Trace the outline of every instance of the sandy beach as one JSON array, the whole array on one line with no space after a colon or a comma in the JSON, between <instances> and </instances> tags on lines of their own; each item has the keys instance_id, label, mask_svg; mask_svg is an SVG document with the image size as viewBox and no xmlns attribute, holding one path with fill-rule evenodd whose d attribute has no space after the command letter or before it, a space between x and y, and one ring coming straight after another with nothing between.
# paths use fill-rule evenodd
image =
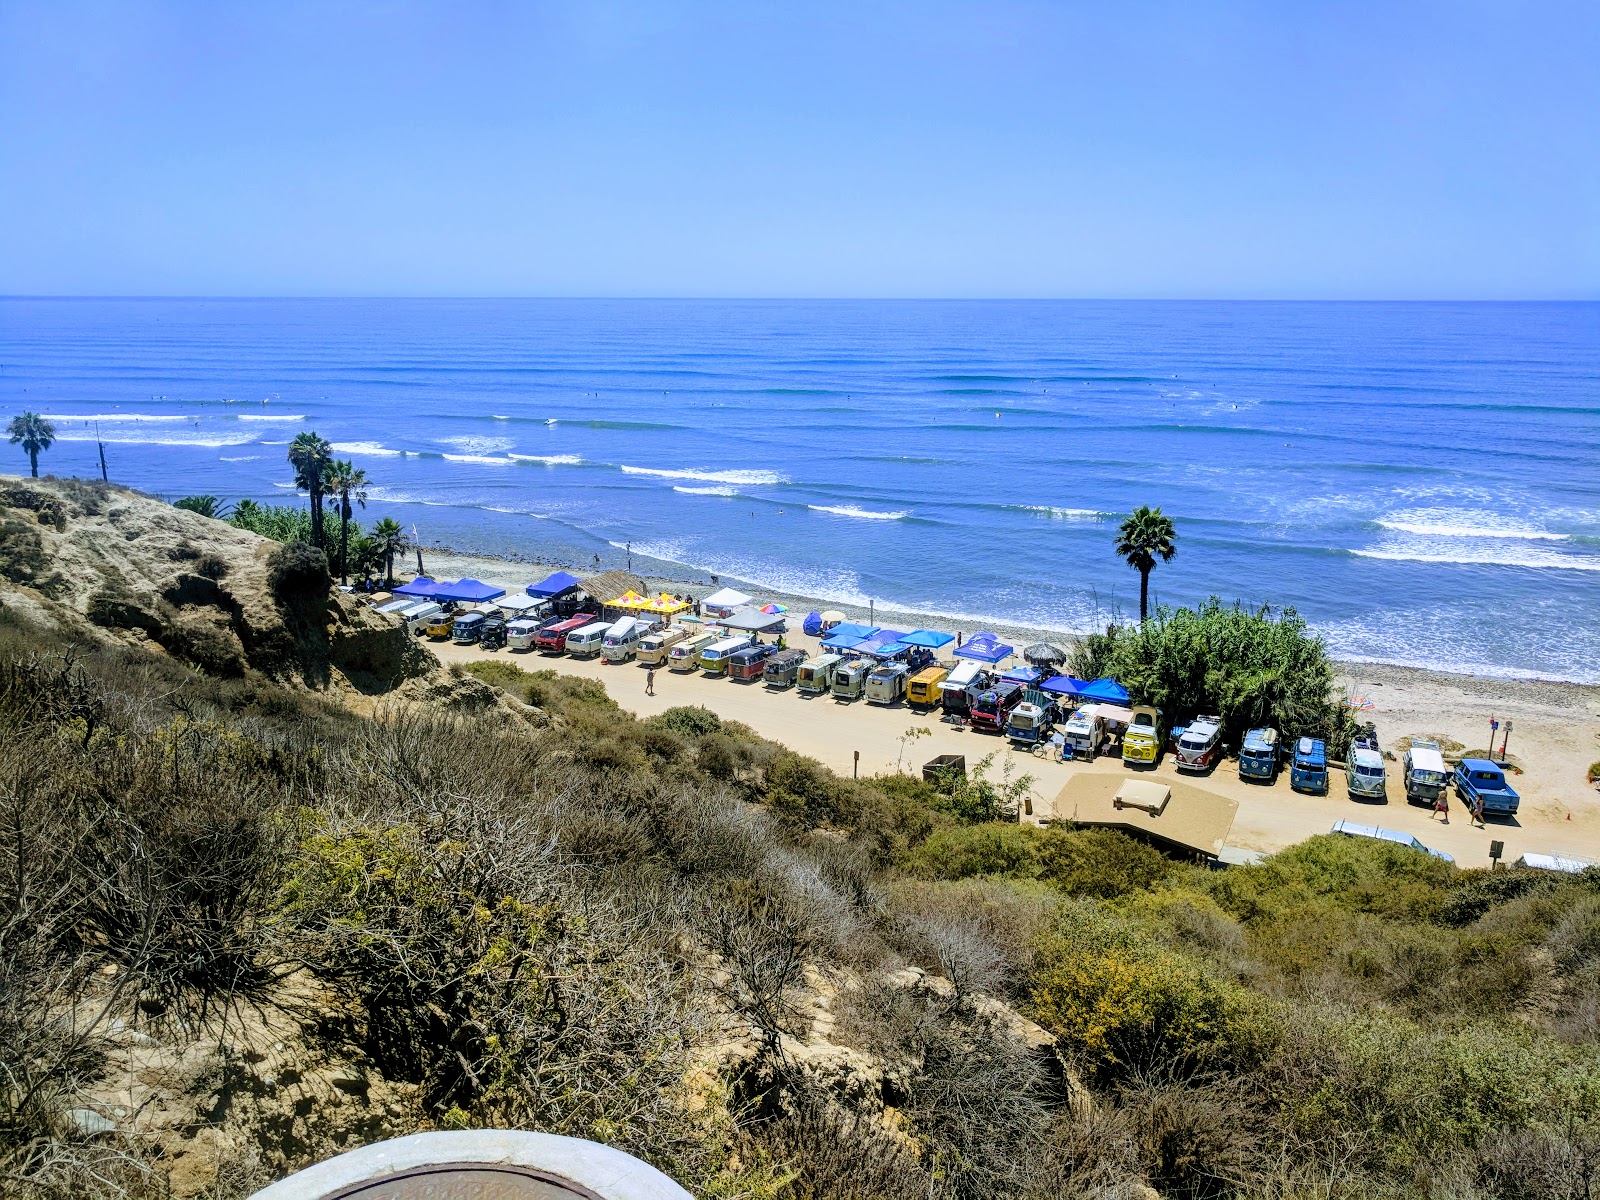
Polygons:
<instances>
[{"instance_id":1,"label":"sandy beach","mask_svg":"<svg viewBox=\"0 0 1600 1200\"><path fill-rule=\"evenodd\" d=\"M1340 818L1407 831L1466 866L1487 865L1490 840L1503 840L1508 861L1525 852L1558 853L1600 860L1600 794L1584 780L1587 765L1600 757L1600 689L1567 683L1492 679L1373 664L1343 664L1341 682L1353 696L1371 700L1366 715L1375 722L1385 747L1408 735L1438 735L1472 750L1486 747L1491 717L1513 721L1510 755L1524 770L1513 779L1523 799L1518 817L1477 830L1457 804L1445 826L1427 809L1406 803L1392 766L1387 804L1349 801L1336 770L1329 796L1304 796L1290 790L1286 771L1273 786L1241 782L1231 761L1195 782L1236 799L1240 806L1228 844L1246 850L1273 851L1327 830ZM657 670L655 697L644 695L645 672L634 663L620 664L427 642L445 663L497 657L531 670L546 669L598 679L623 708L644 717L678 704L700 704L845 774L914 770L938 753L964 754L970 766L992 752L996 776L1006 768L1034 776L1034 820L1049 819L1054 795L1075 771L1124 771L1118 760L1065 764L1010 748L1004 739L943 725L938 714L801 696L716 677ZM547 572L542 566L424 551L429 570L447 578L468 575L518 589ZM950 628L948 618L879 610L875 616L898 627ZM722 581L805 612L819 604L724 577ZM1041 638L1036 631L990 626L1019 646ZM665 588L706 588L710 579L649 579ZM799 632L793 621L789 644L811 651L817 643ZM863 619L867 611L826 604ZM1170 760L1163 760L1157 774L1174 775ZM913 741L905 737L913 727L929 731Z\"/></svg>"}]
</instances>

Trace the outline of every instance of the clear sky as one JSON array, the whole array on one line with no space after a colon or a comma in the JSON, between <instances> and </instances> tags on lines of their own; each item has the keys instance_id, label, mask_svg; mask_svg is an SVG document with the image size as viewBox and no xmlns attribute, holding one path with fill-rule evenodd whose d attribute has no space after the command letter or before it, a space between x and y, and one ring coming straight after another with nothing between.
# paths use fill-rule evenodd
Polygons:
<instances>
[{"instance_id":1,"label":"clear sky","mask_svg":"<svg viewBox=\"0 0 1600 1200\"><path fill-rule=\"evenodd\" d=\"M0 293L32 294L1600 298L1600 2L1240 0L842 3L482 0L458 3L0 0Z\"/></svg>"}]
</instances>

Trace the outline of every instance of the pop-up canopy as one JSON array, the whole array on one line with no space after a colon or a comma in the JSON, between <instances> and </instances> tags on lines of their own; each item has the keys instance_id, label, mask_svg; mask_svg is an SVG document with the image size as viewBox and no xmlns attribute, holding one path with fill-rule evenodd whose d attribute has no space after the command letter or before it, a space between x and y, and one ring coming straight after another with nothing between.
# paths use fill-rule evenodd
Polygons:
<instances>
[{"instance_id":1,"label":"pop-up canopy","mask_svg":"<svg viewBox=\"0 0 1600 1200\"><path fill-rule=\"evenodd\" d=\"M620 596L604 602L604 607L631 610L639 609L648 604L649 600L644 596L630 588Z\"/></svg>"},{"instance_id":2,"label":"pop-up canopy","mask_svg":"<svg viewBox=\"0 0 1600 1200\"><path fill-rule=\"evenodd\" d=\"M954 652L956 656L989 663L997 663L1013 653L1013 647L1001 642L996 634L985 631L976 633L960 648Z\"/></svg>"},{"instance_id":3,"label":"pop-up canopy","mask_svg":"<svg viewBox=\"0 0 1600 1200\"><path fill-rule=\"evenodd\" d=\"M903 631L888 629L882 629L855 648L860 653L883 657L891 656L901 651L900 642L904 635Z\"/></svg>"},{"instance_id":4,"label":"pop-up canopy","mask_svg":"<svg viewBox=\"0 0 1600 1200\"><path fill-rule=\"evenodd\" d=\"M438 584L434 596L439 599L472 603L489 601L505 595L505 589L471 578L464 578L457 581Z\"/></svg>"},{"instance_id":5,"label":"pop-up canopy","mask_svg":"<svg viewBox=\"0 0 1600 1200\"><path fill-rule=\"evenodd\" d=\"M418 576L413 580L394 589L393 594L399 596L431 599L435 597L439 585L432 578L425 576Z\"/></svg>"},{"instance_id":6,"label":"pop-up canopy","mask_svg":"<svg viewBox=\"0 0 1600 1200\"><path fill-rule=\"evenodd\" d=\"M921 629L906 635L900 639L903 644L910 646L925 647L931 649L938 649L955 640L953 635L931 630Z\"/></svg>"},{"instance_id":7,"label":"pop-up canopy","mask_svg":"<svg viewBox=\"0 0 1600 1200\"><path fill-rule=\"evenodd\" d=\"M1057 676L1045 681L1041 686L1042 690L1080 700L1126 705L1129 699L1128 691L1109 677L1090 682L1068 676Z\"/></svg>"},{"instance_id":8,"label":"pop-up canopy","mask_svg":"<svg viewBox=\"0 0 1600 1200\"><path fill-rule=\"evenodd\" d=\"M511 594L507 594L497 600L498 607L509 612L526 612L538 608L543 602L530 596Z\"/></svg>"},{"instance_id":9,"label":"pop-up canopy","mask_svg":"<svg viewBox=\"0 0 1600 1200\"><path fill-rule=\"evenodd\" d=\"M575 576L565 571L557 571L538 583L529 584L525 589L528 595L541 599L546 599L561 595L581 586L582 581Z\"/></svg>"},{"instance_id":10,"label":"pop-up canopy","mask_svg":"<svg viewBox=\"0 0 1600 1200\"><path fill-rule=\"evenodd\" d=\"M714 622L724 628L741 632L762 633L779 630L786 623L784 614L767 614L755 609L742 609L737 612Z\"/></svg>"},{"instance_id":11,"label":"pop-up canopy","mask_svg":"<svg viewBox=\"0 0 1600 1200\"><path fill-rule=\"evenodd\" d=\"M878 627L856 623L846 622L840 622L833 625L829 631L830 637L850 637L858 639L867 639L880 631Z\"/></svg>"},{"instance_id":12,"label":"pop-up canopy","mask_svg":"<svg viewBox=\"0 0 1600 1200\"><path fill-rule=\"evenodd\" d=\"M702 600L702 607L730 610L735 609L751 603L753 598L732 588L725 587Z\"/></svg>"},{"instance_id":13,"label":"pop-up canopy","mask_svg":"<svg viewBox=\"0 0 1600 1200\"><path fill-rule=\"evenodd\" d=\"M683 612L691 607L690 603L675 596L666 593L662 593L646 601L639 606L639 611L655 615L671 616Z\"/></svg>"},{"instance_id":14,"label":"pop-up canopy","mask_svg":"<svg viewBox=\"0 0 1600 1200\"><path fill-rule=\"evenodd\" d=\"M822 640L820 644L824 649L838 651L852 651L869 640L865 637L835 633Z\"/></svg>"}]
</instances>

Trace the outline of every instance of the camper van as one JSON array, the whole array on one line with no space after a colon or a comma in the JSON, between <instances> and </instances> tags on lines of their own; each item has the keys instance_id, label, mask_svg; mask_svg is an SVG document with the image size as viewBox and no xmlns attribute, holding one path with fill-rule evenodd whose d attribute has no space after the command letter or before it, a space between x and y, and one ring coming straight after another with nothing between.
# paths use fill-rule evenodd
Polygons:
<instances>
[{"instance_id":1,"label":"camper van","mask_svg":"<svg viewBox=\"0 0 1600 1200\"><path fill-rule=\"evenodd\" d=\"M865 697L868 703L883 706L893 705L904 697L909 671L904 662L892 661L879 665L870 671L865 687Z\"/></svg>"},{"instance_id":2,"label":"camper van","mask_svg":"<svg viewBox=\"0 0 1600 1200\"><path fill-rule=\"evenodd\" d=\"M1248 730L1239 749L1238 763L1239 779L1244 780L1254 779L1270 783L1275 781L1280 763L1279 742L1277 730L1269 726Z\"/></svg>"},{"instance_id":3,"label":"camper van","mask_svg":"<svg viewBox=\"0 0 1600 1200\"><path fill-rule=\"evenodd\" d=\"M840 655L827 653L808 660L801 664L797 676L797 689L800 693L808 695L826 694L831 692L835 671L843 660Z\"/></svg>"},{"instance_id":4,"label":"camper van","mask_svg":"<svg viewBox=\"0 0 1600 1200\"><path fill-rule=\"evenodd\" d=\"M560 654L566 650L568 637L573 633L585 627L593 621L591 613L579 616L574 616L558 622L541 627L535 638L535 646L541 653Z\"/></svg>"},{"instance_id":5,"label":"camper van","mask_svg":"<svg viewBox=\"0 0 1600 1200\"><path fill-rule=\"evenodd\" d=\"M1032 747L1050 738L1054 728L1057 707L1051 697L1042 691L1034 688L1024 688L1022 699L1010 713L1005 723L1004 733L1014 745Z\"/></svg>"},{"instance_id":6,"label":"camper van","mask_svg":"<svg viewBox=\"0 0 1600 1200\"><path fill-rule=\"evenodd\" d=\"M700 669L710 674L721 675L725 674L729 658L737 651L751 645L753 640L750 634L742 634L722 638L708 645L700 652L699 663Z\"/></svg>"},{"instance_id":7,"label":"camper van","mask_svg":"<svg viewBox=\"0 0 1600 1200\"><path fill-rule=\"evenodd\" d=\"M948 715L964 717L969 714L973 697L982 687L988 675L982 664L969 660L957 664L939 684L940 700L943 710Z\"/></svg>"},{"instance_id":8,"label":"camper van","mask_svg":"<svg viewBox=\"0 0 1600 1200\"><path fill-rule=\"evenodd\" d=\"M948 675L948 670L935 664L924 668L908 679L906 695L907 704L915 707L930 708L940 704L942 697L940 686Z\"/></svg>"},{"instance_id":9,"label":"camper van","mask_svg":"<svg viewBox=\"0 0 1600 1200\"><path fill-rule=\"evenodd\" d=\"M423 601L410 604L396 614L404 624L409 633L419 637L423 635L427 626L437 614L443 611L443 606L435 602Z\"/></svg>"},{"instance_id":10,"label":"camper van","mask_svg":"<svg viewBox=\"0 0 1600 1200\"><path fill-rule=\"evenodd\" d=\"M719 635L714 632L704 632L682 639L670 647L667 654L667 664L670 670L681 673L687 673L698 669L700 656L703 650L719 641Z\"/></svg>"},{"instance_id":11,"label":"camper van","mask_svg":"<svg viewBox=\"0 0 1600 1200\"><path fill-rule=\"evenodd\" d=\"M785 689L795 684L800 668L806 660L806 652L796 649L789 649L777 653L767 659L763 667L762 677L766 687L777 690Z\"/></svg>"},{"instance_id":12,"label":"camper van","mask_svg":"<svg viewBox=\"0 0 1600 1200\"><path fill-rule=\"evenodd\" d=\"M601 654L605 662L623 662L633 655L642 640L646 627L644 623L634 617L624 617L612 625L603 638Z\"/></svg>"},{"instance_id":13,"label":"camper van","mask_svg":"<svg viewBox=\"0 0 1600 1200\"><path fill-rule=\"evenodd\" d=\"M1012 711L1022 702L1025 689L1019 682L998 682L981 692L971 701L970 718L974 729L987 732L1002 733Z\"/></svg>"},{"instance_id":14,"label":"camper van","mask_svg":"<svg viewBox=\"0 0 1600 1200\"><path fill-rule=\"evenodd\" d=\"M470 611L459 614L452 626L451 635L452 641L458 644L469 645L478 644L487 619L484 613L477 611Z\"/></svg>"},{"instance_id":15,"label":"camper van","mask_svg":"<svg viewBox=\"0 0 1600 1200\"><path fill-rule=\"evenodd\" d=\"M1175 766L1178 771L1203 772L1211 768L1222 755L1222 717L1213 715L1196 716L1177 740Z\"/></svg>"},{"instance_id":16,"label":"camper van","mask_svg":"<svg viewBox=\"0 0 1600 1200\"><path fill-rule=\"evenodd\" d=\"M457 614L442 609L430 618L424 628L424 632L429 639L437 641L445 641L450 639Z\"/></svg>"},{"instance_id":17,"label":"camper van","mask_svg":"<svg viewBox=\"0 0 1600 1200\"><path fill-rule=\"evenodd\" d=\"M1131 717L1123 741L1123 764L1153 765L1158 761L1161 749L1162 714L1159 709L1149 706L1136 706L1131 709Z\"/></svg>"},{"instance_id":18,"label":"camper van","mask_svg":"<svg viewBox=\"0 0 1600 1200\"><path fill-rule=\"evenodd\" d=\"M856 659L840 664L835 670L832 683L832 694L837 701L849 701L859 698L864 692L867 677L874 665L870 660Z\"/></svg>"},{"instance_id":19,"label":"camper van","mask_svg":"<svg viewBox=\"0 0 1600 1200\"><path fill-rule=\"evenodd\" d=\"M575 658L593 658L601 653L604 639L612 627L608 622L593 622L567 635L565 649L569 656Z\"/></svg>"},{"instance_id":20,"label":"camper van","mask_svg":"<svg viewBox=\"0 0 1600 1200\"><path fill-rule=\"evenodd\" d=\"M1325 744L1324 740L1307 737L1302 737L1297 740L1292 758L1290 785L1294 791L1311 794L1325 794L1328 789L1328 773Z\"/></svg>"},{"instance_id":21,"label":"camper van","mask_svg":"<svg viewBox=\"0 0 1600 1200\"><path fill-rule=\"evenodd\" d=\"M1446 788L1449 776L1439 743L1430 740L1414 739L1404 756L1404 780L1407 800L1434 804Z\"/></svg>"},{"instance_id":22,"label":"camper van","mask_svg":"<svg viewBox=\"0 0 1600 1200\"><path fill-rule=\"evenodd\" d=\"M747 682L762 679L767 660L777 653L775 645L769 644L755 644L746 646L734 651L728 658L725 674L731 679Z\"/></svg>"},{"instance_id":23,"label":"camper van","mask_svg":"<svg viewBox=\"0 0 1600 1200\"><path fill-rule=\"evenodd\" d=\"M1370 723L1359 730L1352 740L1347 759L1347 793L1350 798L1387 799L1385 764L1375 728Z\"/></svg>"},{"instance_id":24,"label":"camper van","mask_svg":"<svg viewBox=\"0 0 1600 1200\"><path fill-rule=\"evenodd\" d=\"M1099 755L1107 737L1106 725L1099 715L1099 706L1090 704L1080 707L1071 714L1061 727L1063 738L1063 756L1091 761Z\"/></svg>"},{"instance_id":25,"label":"camper van","mask_svg":"<svg viewBox=\"0 0 1600 1200\"><path fill-rule=\"evenodd\" d=\"M682 642L688 635L688 630L680 626L673 626L666 629L643 634L636 648L636 658L639 663L649 666L660 666L666 663L671 648Z\"/></svg>"},{"instance_id":26,"label":"camper van","mask_svg":"<svg viewBox=\"0 0 1600 1200\"><path fill-rule=\"evenodd\" d=\"M528 651L534 648L535 640L541 624L538 620L530 618L516 618L507 623L507 647L512 650Z\"/></svg>"}]
</instances>

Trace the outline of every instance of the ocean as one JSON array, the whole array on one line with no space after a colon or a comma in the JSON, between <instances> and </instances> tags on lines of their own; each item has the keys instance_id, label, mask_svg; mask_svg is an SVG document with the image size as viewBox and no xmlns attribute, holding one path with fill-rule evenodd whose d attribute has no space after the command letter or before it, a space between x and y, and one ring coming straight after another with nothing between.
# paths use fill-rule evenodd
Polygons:
<instances>
[{"instance_id":1,"label":"ocean","mask_svg":"<svg viewBox=\"0 0 1600 1200\"><path fill-rule=\"evenodd\" d=\"M316 430L374 481L364 519L391 513L426 541L474 553L619 567L686 577L709 573L832 601L943 615L967 633L987 622L1078 632L1138 612L1138 577L1111 553L1118 516L1140 504L1159 505L1176 520L1179 554L1152 577L1156 602L1188 605L1209 596L1298 609L1341 657L1482 674L1600 682L1600 304L841 301L0 299L0 418L27 407L51 416L61 439L42 459L47 472L97 476L96 427L115 481L168 497L196 493L294 503L284 446L301 429ZM7 446L6 471L27 470L19 451Z\"/></svg>"}]
</instances>

